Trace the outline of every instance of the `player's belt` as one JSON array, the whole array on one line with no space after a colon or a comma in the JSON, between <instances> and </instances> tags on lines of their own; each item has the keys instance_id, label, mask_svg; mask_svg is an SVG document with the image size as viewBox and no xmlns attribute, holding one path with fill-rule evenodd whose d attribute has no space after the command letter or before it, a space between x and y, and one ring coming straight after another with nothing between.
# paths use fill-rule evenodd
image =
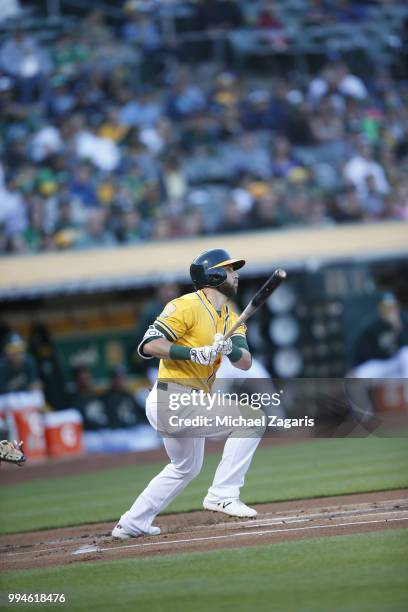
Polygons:
<instances>
[{"instance_id":1,"label":"player's belt","mask_svg":"<svg viewBox=\"0 0 408 612\"><path fill-rule=\"evenodd\" d=\"M200 389L188 387L180 384L178 383L172 382L170 385L175 385L182 388L183 389L187 392L198 392L201 390ZM169 383L158 381L157 384L157 389L164 391L168 391L169 387L169 384Z\"/></svg>"}]
</instances>

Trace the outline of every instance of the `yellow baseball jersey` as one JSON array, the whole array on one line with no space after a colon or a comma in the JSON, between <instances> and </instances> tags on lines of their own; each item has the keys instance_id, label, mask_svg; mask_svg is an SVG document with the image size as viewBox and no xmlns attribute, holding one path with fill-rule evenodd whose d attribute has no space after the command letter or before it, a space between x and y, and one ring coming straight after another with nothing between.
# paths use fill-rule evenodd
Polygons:
<instances>
[{"instance_id":1,"label":"yellow baseball jersey","mask_svg":"<svg viewBox=\"0 0 408 612\"><path fill-rule=\"evenodd\" d=\"M154 323L155 327L161 329L170 340L176 344L193 348L213 344L215 333L225 334L239 317L227 304L223 306L221 311L217 312L202 290L196 292L186 294L169 302ZM192 387L210 391L222 359L220 354L213 365L205 366L186 360L160 360L158 380L170 380ZM246 337L246 325L242 324L232 335Z\"/></svg>"}]
</instances>

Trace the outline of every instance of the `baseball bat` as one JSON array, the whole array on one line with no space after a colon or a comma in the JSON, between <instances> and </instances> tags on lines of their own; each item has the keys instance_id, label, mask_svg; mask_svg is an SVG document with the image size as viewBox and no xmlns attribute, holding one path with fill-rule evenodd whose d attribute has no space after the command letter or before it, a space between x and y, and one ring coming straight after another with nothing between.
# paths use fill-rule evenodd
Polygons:
<instances>
[{"instance_id":1,"label":"baseball bat","mask_svg":"<svg viewBox=\"0 0 408 612\"><path fill-rule=\"evenodd\" d=\"M228 339L238 328L243 323L249 319L260 306L262 306L269 297L280 285L287 275L286 271L282 269L277 269L267 280L261 288L255 294L237 320L233 325L226 333L223 337L224 340Z\"/></svg>"}]
</instances>

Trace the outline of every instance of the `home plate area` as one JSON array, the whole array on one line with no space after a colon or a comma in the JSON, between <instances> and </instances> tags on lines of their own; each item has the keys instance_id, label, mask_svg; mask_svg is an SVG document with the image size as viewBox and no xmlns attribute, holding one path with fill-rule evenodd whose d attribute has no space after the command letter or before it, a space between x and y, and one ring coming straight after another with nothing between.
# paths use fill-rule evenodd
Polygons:
<instances>
[{"instance_id":1,"label":"home plate area","mask_svg":"<svg viewBox=\"0 0 408 612\"><path fill-rule=\"evenodd\" d=\"M231 518L224 514L202 511L159 516L155 522L163 530L160 536L142 537L124 541L114 541L109 535L114 523L93 524L21 534L8 535L0 538L1 569L18 569L69 564L88 561L121 559L131 557L229 548L312 538L408 527L408 490L398 490L336 497L280 502L256 505L258 516L252 520Z\"/></svg>"}]
</instances>

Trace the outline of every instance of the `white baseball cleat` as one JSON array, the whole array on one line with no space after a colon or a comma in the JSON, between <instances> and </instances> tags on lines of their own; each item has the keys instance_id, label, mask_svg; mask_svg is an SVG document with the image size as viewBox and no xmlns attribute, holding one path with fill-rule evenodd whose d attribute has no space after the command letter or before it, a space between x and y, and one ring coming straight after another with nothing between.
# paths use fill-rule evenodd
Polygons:
<instances>
[{"instance_id":1,"label":"white baseball cleat","mask_svg":"<svg viewBox=\"0 0 408 612\"><path fill-rule=\"evenodd\" d=\"M209 501L205 498L203 504L204 509L219 512L224 513L228 515L243 518L252 518L258 515L255 509L248 506L238 499L227 499L216 502Z\"/></svg>"},{"instance_id":2,"label":"white baseball cleat","mask_svg":"<svg viewBox=\"0 0 408 612\"><path fill-rule=\"evenodd\" d=\"M119 522L113 529L111 534L113 538L122 540L126 540L137 537L144 536L155 536L160 534L161 530L159 527L151 526L148 532L141 532L136 535L130 534L125 531Z\"/></svg>"}]
</instances>

